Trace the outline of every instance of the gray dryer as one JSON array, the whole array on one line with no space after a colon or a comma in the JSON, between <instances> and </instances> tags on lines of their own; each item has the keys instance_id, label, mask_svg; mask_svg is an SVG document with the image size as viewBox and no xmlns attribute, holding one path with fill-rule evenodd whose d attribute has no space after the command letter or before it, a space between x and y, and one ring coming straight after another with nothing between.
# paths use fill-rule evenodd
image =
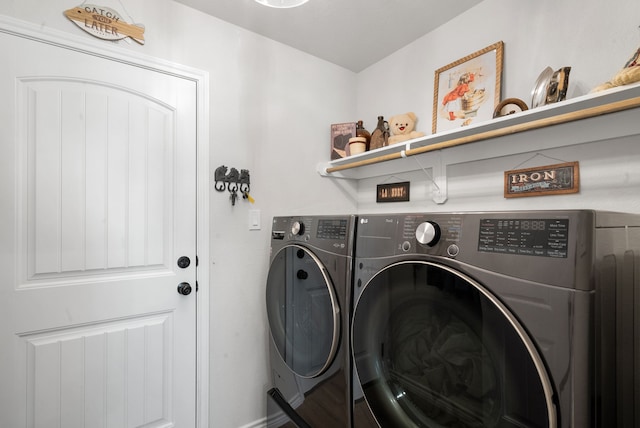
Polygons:
<instances>
[{"instance_id":1,"label":"gray dryer","mask_svg":"<svg viewBox=\"0 0 640 428\"><path fill-rule=\"evenodd\" d=\"M267 427L349 427L351 423L351 377L348 332L351 282L353 273L353 247L355 224L355 215L336 216L306 216L274 217L272 227L270 264L266 287L266 305L270 334L270 358L272 381L267 400Z\"/></svg>"}]
</instances>

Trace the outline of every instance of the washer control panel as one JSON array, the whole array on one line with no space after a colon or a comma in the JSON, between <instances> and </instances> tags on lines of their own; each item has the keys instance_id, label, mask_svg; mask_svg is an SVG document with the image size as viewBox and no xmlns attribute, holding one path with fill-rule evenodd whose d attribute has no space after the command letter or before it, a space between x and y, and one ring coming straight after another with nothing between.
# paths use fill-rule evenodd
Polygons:
<instances>
[{"instance_id":1,"label":"washer control panel","mask_svg":"<svg viewBox=\"0 0 640 428\"><path fill-rule=\"evenodd\" d=\"M409 214L399 218L402 236L402 241L398 248L404 253L417 252L427 252L431 254L439 254L451 257L456 257L460 251L458 244L461 238L462 222L463 224L462 216L454 215L439 215Z\"/></svg>"},{"instance_id":2,"label":"washer control panel","mask_svg":"<svg viewBox=\"0 0 640 428\"><path fill-rule=\"evenodd\" d=\"M498 218L484 218L480 220L478 246L478 251L483 252L561 258L567 258L568 252L569 219L520 219Z\"/></svg>"}]
</instances>

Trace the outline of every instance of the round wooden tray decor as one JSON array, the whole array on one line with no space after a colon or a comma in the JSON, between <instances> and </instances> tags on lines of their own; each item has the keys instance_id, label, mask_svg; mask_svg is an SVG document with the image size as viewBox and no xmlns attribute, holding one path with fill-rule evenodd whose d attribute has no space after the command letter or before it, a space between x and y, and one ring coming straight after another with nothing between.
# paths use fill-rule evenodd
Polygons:
<instances>
[{"instance_id":1,"label":"round wooden tray decor","mask_svg":"<svg viewBox=\"0 0 640 428\"><path fill-rule=\"evenodd\" d=\"M517 113L528 109L526 103L520 99L516 98L507 98L499 103L496 107L493 114L493 118L505 116Z\"/></svg>"}]
</instances>

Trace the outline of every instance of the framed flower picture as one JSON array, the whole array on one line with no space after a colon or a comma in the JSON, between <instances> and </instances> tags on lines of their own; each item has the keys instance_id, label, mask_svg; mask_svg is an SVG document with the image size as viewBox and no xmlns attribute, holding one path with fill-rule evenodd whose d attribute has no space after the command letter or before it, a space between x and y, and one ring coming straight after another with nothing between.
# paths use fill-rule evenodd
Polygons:
<instances>
[{"instance_id":1,"label":"framed flower picture","mask_svg":"<svg viewBox=\"0 0 640 428\"><path fill-rule=\"evenodd\" d=\"M500 41L487 47L462 58L435 71L432 129L434 133L469 125L474 122L484 121L492 119L495 108L500 101L503 53L503 42Z\"/></svg>"}]
</instances>

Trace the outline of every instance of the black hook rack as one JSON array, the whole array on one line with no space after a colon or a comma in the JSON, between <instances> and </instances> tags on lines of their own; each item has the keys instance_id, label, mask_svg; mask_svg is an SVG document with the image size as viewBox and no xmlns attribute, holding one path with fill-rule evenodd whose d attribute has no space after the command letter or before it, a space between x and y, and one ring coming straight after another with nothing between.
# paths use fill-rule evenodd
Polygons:
<instances>
[{"instance_id":1,"label":"black hook rack","mask_svg":"<svg viewBox=\"0 0 640 428\"><path fill-rule=\"evenodd\" d=\"M233 206L237 198L237 192L240 191L243 195L243 199L249 198L250 184L250 177L249 170L245 169L241 169L240 172L235 168L228 169L226 165L221 165L214 171L214 187L218 192L222 192L226 191L230 192L230 199Z\"/></svg>"}]
</instances>

